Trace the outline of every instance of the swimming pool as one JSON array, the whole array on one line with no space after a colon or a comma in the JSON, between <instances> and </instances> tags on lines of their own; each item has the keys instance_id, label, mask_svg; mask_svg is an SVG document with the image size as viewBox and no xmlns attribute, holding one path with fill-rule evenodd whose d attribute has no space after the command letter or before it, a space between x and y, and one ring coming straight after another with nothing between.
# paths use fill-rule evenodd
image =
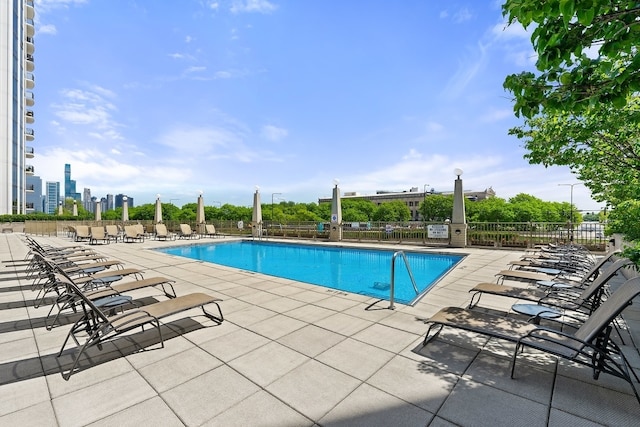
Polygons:
<instances>
[{"instance_id":1,"label":"swimming pool","mask_svg":"<svg viewBox=\"0 0 640 427\"><path fill-rule=\"evenodd\" d=\"M281 243L246 241L206 244L157 249L164 253L185 257L312 284L382 299L389 299L389 289L391 273L391 262L394 251L386 250L361 249ZM405 251L410 266L421 296L464 257L464 256L444 254L430 254ZM395 262L395 301L410 305L417 297L402 258L398 257Z\"/></svg>"}]
</instances>

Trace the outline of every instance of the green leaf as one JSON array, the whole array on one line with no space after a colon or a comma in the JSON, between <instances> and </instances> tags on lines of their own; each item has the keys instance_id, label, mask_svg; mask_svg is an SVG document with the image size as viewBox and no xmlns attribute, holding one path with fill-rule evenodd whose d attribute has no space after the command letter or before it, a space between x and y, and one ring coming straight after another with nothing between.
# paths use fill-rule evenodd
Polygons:
<instances>
[{"instance_id":1,"label":"green leaf","mask_svg":"<svg viewBox=\"0 0 640 427\"><path fill-rule=\"evenodd\" d=\"M578 21L579 23L584 26L590 26L593 21L595 14L595 13L594 9L580 9L577 11Z\"/></svg>"},{"instance_id":2,"label":"green leaf","mask_svg":"<svg viewBox=\"0 0 640 427\"><path fill-rule=\"evenodd\" d=\"M560 0L560 11L562 15L565 27L567 27L574 15L575 5L574 0Z\"/></svg>"},{"instance_id":3,"label":"green leaf","mask_svg":"<svg viewBox=\"0 0 640 427\"><path fill-rule=\"evenodd\" d=\"M621 108L625 107L626 103L627 103L626 98L624 95L619 95L612 99L612 103L615 108Z\"/></svg>"},{"instance_id":4,"label":"green leaf","mask_svg":"<svg viewBox=\"0 0 640 427\"><path fill-rule=\"evenodd\" d=\"M571 84L573 79L571 74L570 72L566 72L561 75L559 80L562 85L569 85Z\"/></svg>"}]
</instances>

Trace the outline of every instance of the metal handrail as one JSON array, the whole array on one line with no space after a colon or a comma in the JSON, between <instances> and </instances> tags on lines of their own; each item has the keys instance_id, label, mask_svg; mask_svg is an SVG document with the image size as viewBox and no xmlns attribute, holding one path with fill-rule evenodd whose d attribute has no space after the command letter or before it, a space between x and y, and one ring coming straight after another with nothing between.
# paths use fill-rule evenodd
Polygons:
<instances>
[{"instance_id":1,"label":"metal handrail","mask_svg":"<svg viewBox=\"0 0 640 427\"><path fill-rule=\"evenodd\" d=\"M395 260L398 255L401 255L404 261L406 267L414 289L417 296L419 293L411 268L408 259L403 251L397 251L392 255L391 266L390 293L390 302L389 309L395 309L394 304L395 275Z\"/></svg>"}]
</instances>

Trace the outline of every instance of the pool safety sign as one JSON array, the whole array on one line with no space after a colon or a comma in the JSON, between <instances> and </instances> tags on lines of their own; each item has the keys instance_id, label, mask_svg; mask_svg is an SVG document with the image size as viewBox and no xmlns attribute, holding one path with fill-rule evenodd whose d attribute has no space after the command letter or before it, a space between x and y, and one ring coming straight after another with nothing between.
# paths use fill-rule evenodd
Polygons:
<instances>
[{"instance_id":1,"label":"pool safety sign","mask_svg":"<svg viewBox=\"0 0 640 427\"><path fill-rule=\"evenodd\" d=\"M334 214L331 215L331 222L333 223L337 223L338 221L338 215L334 213Z\"/></svg>"},{"instance_id":2,"label":"pool safety sign","mask_svg":"<svg viewBox=\"0 0 640 427\"><path fill-rule=\"evenodd\" d=\"M427 230L428 238L440 238L445 239L449 237L448 234L448 225L442 224L432 224L434 225L429 225L427 226Z\"/></svg>"}]
</instances>

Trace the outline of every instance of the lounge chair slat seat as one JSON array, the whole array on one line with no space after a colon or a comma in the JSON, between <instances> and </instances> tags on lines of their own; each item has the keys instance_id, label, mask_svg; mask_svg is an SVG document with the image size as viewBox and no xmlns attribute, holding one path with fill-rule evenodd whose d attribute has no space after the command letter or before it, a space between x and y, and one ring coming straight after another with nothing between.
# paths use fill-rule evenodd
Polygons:
<instances>
[{"instance_id":1,"label":"lounge chair slat seat","mask_svg":"<svg viewBox=\"0 0 640 427\"><path fill-rule=\"evenodd\" d=\"M159 319L195 308L201 308L205 316L220 324L224 320L219 303L221 299L202 293L190 294L148 305L141 308L114 315L109 315L100 310L71 280L56 272L56 279L67 284L72 291L80 300L84 315L73 324L57 355L61 356L69 340L72 339L78 346L74 360L71 366L67 371L62 373L63 379L68 380L77 368L79 360L87 348L94 346L101 348L102 343L121 334L146 325L154 326L157 330L161 348L165 347ZM208 312L204 307L210 304L216 305L218 312L218 316ZM80 333L80 338L86 336L86 340L81 345L75 333ZM129 339L135 339L135 335L129 335Z\"/></svg>"},{"instance_id":2,"label":"lounge chair slat seat","mask_svg":"<svg viewBox=\"0 0 640 427\"><path fill-rule=\"evenodd\" d=\"M640 397L634 384L633 377L638 381L638 377L630 367L628 361L616 343L611 340L610 334L614 320L640 293L640 276L628 280L611 294L573 333L557 330L514 319L510 319L473 310L454 307L444 308L426 321L430 325L423 341L424 346L437 337L444 327L456 328L516 343L511 365L511 376L513 377L518 354L527 346L556 356L563 357L574 362L592 368L595 380L603 372L622 378L630 384L639 403ZM617 355L616 359L611 355Z\"/></svg>"},{"instance_id":3,"label":"lounge chair slat seat","mask_svg":"<svg viewBox=\"0 0 640 427\"><path fill-rule=\"evenodd\" d=\"M567 309L575 310L589 303L595 308L598 304L604 292L603 288L613 276L617 274L619 270L632 263L628 258L621 258L608 267L590 284L585 288L559 288L556 293L552 287L547 290L532 288L515 287L491 283L481 283L477 285L469 291L473 293L469 307L475 307L479 301L482 294L488 294L526 300L533 301Z\"/></svg>"},{"instance_id":4,"label":"lounge chair slat seat","mask_svg":"<svg viewBox=\"0 0 640 427\"><path fill-rule=\"evenodd\" d=\"M76 228L74 240L77 242L82 241L90 241L91 239L90 230L89 226L85 225L77 225Z\"/></svg>"},{"instance_id":5,"label":"lounge chair slat seat","mask_svg":"<svg viewBox=\"0 0 640 427\"><path fill-rule=\"evenodd\" d=\"M200 235L194 232L191 228L189 224L180 224L180 232L178 237L182 239L199 239Z\"/></svg>"},{"instance_id":6,"label":"lounge chair slat seat","mask_svg":"<svg viewBox=\"0 0 640 427\"><path fill-rule=\"evenodd\" d=\"M154 286L161 286L163 291L168 298L175 298L176 294L172 284L176 281L167 278L158 276L160 277L154 277L122 283L113 284L109 287L119 293L124 293L143 288ZM167 292L164 286L169 286L171 290L171 293Z\"/></svg>"},{"instance_id":7,"label":"lounge chair slat seat","mask_svg":"<svg viewBox=\"0 0 640 427\"><path fill-rule=\"evenodd\" d=\"M142 307L140 310L145 312L153 317L160 319L171 315L176 314L194 307L199 307L205 305L222 301L221 299L202 293L192 293L190 294L184 295L168 300L163 301Z\"/></svg>"},{"instance_id":8,"label":"lounge chair slat seat","mask_svg":"<svg viewBox=\"0 0 640 427\"><path fill-rule=\"evenodd\" d=\"M156 240L175 240L176 236L175 234L168 231L166 225L161 223L160 223L155 225L155 236Z\"/></svg>"},{"instance_id":9,"label":"lounge chair slat seat","mask_svg":"<svg viewBox=\"0 0 640 427\"><path fill-rule=\"evenodd\" d=\"M138 225L126 225L124 228L123 242L144 242L144 229L140 224L140 228Z\"/></svg>"}]
</instances>

